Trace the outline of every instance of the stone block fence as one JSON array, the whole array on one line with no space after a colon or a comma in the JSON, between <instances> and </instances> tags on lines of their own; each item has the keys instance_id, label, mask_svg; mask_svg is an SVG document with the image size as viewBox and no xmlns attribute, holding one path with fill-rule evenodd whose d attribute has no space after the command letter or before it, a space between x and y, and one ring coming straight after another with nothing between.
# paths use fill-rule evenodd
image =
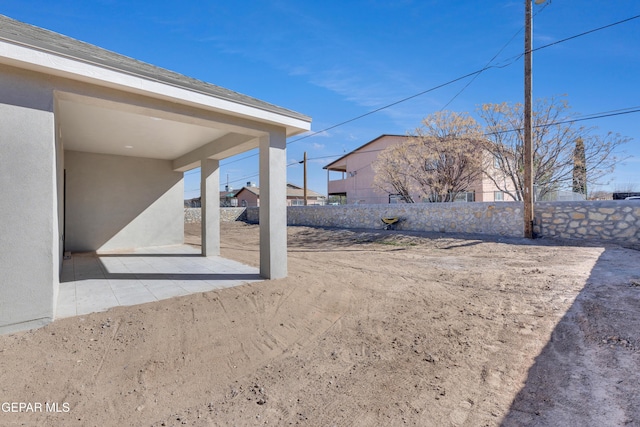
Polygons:
<instances>
[{"instance_id":1,"label":"stone block fence","mask_svg":"<svg viewBox=\"0 0 640 427\"><path fill-rule=\"evenodd\" d=\"M534 211L536 219L534 230L540 236L575 239L589 239L610 240L618 242L635 244L640 243L640 202L636 200L616 200L614 201L548 202L536 203Z\"/></svg>"},{"instance_id":2,"label":"stone block fence","mask_svg":"<svg viewBox=\"0 0 640 427\"><path fill-rule=\"evenodd\" d=\"M342 228L382 229L384 225L381 218L386 217L398 217L402 220L396 225L396 230L471 233L494 235L522 236L522 204L517 202L491 203L458 203L404 204L362 205L320 206L296 206L288 207L288 225L300 225ZM247 222L257 222L259 208L247 208Z\"/></svg>"},{"instance_id":3,"label":"stone block fence","mask_svg":"<svg viewBox=\"0 0 640 427\"><path fill-rule=\"evenodd\" d=\"M225 222L242 221L246 221L246 208L221 208L221 221ZM201 208L184 208L184 218L185 223L201 223Z\"/></svg>"},{"instance_id":4,"label":"stone block fence","mask_svg":"<svg viewBox=\"0 0 640 427\"><path fill-rule=\"evenodd\" d=\"M478 202L468 203L453 203L315 206L293 206L287 208L287 225L296 225L341 228L382 229L382 217L401 217L401 221L397 226L397 230L455 233L482 234L497 236L523 237L523 204L519 202ZM640 244L640 203L636 201L606 201L540 202L535 204L534 230L537 236L555 238L608 240L620 243ZM243 208L221 208L222 221L245 221L258 224L259 207ZM185 222L200 222L199 208L185 208Z\"/></svg>"}]
</instances>

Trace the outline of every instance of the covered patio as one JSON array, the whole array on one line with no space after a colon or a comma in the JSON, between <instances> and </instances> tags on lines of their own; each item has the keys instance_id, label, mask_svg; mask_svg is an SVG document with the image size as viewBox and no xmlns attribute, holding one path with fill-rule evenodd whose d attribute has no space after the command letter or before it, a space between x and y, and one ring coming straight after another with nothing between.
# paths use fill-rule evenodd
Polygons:
<instances>
[{"instance_id":1,"label":"covered patio","mask_svg":"<svg viewBox=\"0 0 640 427\"><path fill-rule=\"evenodd\" d=\"M311 118L290 110L121 55L0 15L0 129L3 139L0 150L5 168L0 172L2 200L20 201L20 210L8 203L0 206L0 236L0 268L6 275L0 283L0 333L41 326L73 310L60 303L61 313L57 313L60 293L69 296L72 278L76 292L87 287L66 271L62 255L71 251L73 262L92 261L73 254L95 251L99 268L86 266L92 274L102 271L104 277L82 279L99 281L95 286L108 284L116 302L126 280L146 280L142 284L155 299L174 292L147 285L165 280L178 281L186 268L194 268L197 274L228 274L225 269L234 263L218 259L220 269L206 273L195 260L200 255L204 264L211 263L220 255L219 161L255 148L259 150L259 175L261 191L260 228L260 271L239 274L256 274L268 280L287 276L286 241L286 139L309 130ZM165 254L172 257L152 257L138 250L184 244L183 172L201 167L202 227L201 253ZM145 270L161 259L165 266L182 257L181 263L172 265L179 270ZM141 271L122 269L135 258ZM126 263L127 257L107 257L111 253L134 254Z\"/></svg>"}]
</instances>

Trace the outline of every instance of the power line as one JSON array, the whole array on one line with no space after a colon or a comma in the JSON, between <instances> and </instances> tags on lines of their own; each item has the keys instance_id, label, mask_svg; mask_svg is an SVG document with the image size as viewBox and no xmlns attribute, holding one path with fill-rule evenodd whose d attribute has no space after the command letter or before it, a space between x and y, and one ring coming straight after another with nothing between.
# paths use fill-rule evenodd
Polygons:
<instances>
[{"instance_id":1,"label":"power line","mask_svg":"<svg viewBox=\"0 0 640 427\"><path fill-rule=\"evenodd\" d=\"M541 128L564 124L598 119L603 118L636 113L640 112L640 106L635 106L621 109L589 114L584 116L571 119L534 126L534 128ZM522 128L504 130L484 133L483 136L488 136L522 131ZM307 160L319 160L329 158L340 157L344 155L344 153L329 155L308 158ZM228 182L232 183L244 181L251 178L259 176L259 172ZM369 150L363 150L351 153L349 154L363 154L383 151L385 149L371 149ZM288 167L301 163L298 160L285 165ZM198 191L196 189L187 191Z\"/></svg>"},{"instance_id":2,"label":"power line","mask_svg":"<svg viewBox=\"0 0 640 427\"><path fill-rule=\"evenodd\" d=\"M236 179L231 181L228 182L231 183L232 183L244 181L248 179L253 178L259 176L259 172L255 172L257 173L251 175L247 175L241 178ZM289 167L301 163L298 161L294 161L296 162L292 162L286 165L286 167Z\"/></svg>"},{"instance_id":3,"label":"power line","mask_svg":"<svg viewBox=\"0 0 640 427\"><path fill-rule=\"evenodd\" d=\"M523 31L524 27L523 25L511 38L508 42L504 44L502 48L489 60L485 66L485 69L490 66L493 62L504 50L508 45L512 43L515 38ZM443 111L461 94L479 77L481 73L478 73L458 92L439 110ZM550 3L546 3L535 13L534 17L541 13ZM503 66L499 68L504 68Z\"/></svg>"},{"instance_id":4,"label":"power line","mask_svg":"<svg viewBox=\"0 0 640 427\"><path fill-rule=\"evenodd\" d=\"M383 106L347 120L338 123L323 129L323 130L313 132L294 140L287 142L287 145L292 144L316 135L336 128L363 118L394 106L436 90L456 82L485 71L487 67L484 68L454 79L447 82L399 100ZM248 155L242 158L225 163L225 165L231 164L235 162L256 156L257 154Z\"/></svg>"},{"instance_id":5,"label":"power line","mask_svg":"<svg viewBox=\"0 0 640 427\"><path fill-rule=\"evenodd\" d=\"M287 142L287 145L295 143L319 134L336 128L384 110L457 82L473 76L473 80L462 89L447 105L473 82L478 75L487 70L493 68L505 68L511 65L524 56L524 52L516 56L507 59L500 65L490 65L491 63L517 35L522 30L519 30L488 64L482 68L449 81L383 106L347 120L338 123L318 131L313 132L291 141ZM629 18L590 30L532 49L533 52L540 50L571 40L599 31L628 22L635 19L640 18L640 15L636 15ZM224 164L224 166L257 156L258 152L241 158L230 161Z\"/></svg>"},{"instance_id":6,"label":"power line","mask_svg":"<svg viewBox=\"0 0 640 427\"><path fill-rule=\"evenodd\" d=\"M436 90L447 86L470 77L474 78L446 104L448 105L478 77L482 72L492 68L505 68L511 65L524 56L525 52L513 57L508 58L498 65L490 65L495 59L517 35L523 29L520 29L487 64L486 66L480 69L469 73L428 89L385 105L352 118L338 123L318 131L313 132L288 142L287 145L289 145L358 120ZM640 14L625 19L568 37L530 50L533 52L566 42L589 34L609 28L640 18ZM638 109L631 111L614 113L598 116L569 120L563 122L553 123L556 124L564 124L568 123L631 113L639 111ZM224 166L257 156L258 152L225 163L221 166ZM511 130L501 131L502 133L507 132L518 131L515 129ZM254 174L246 178L256 177L259 174ZM324 157L337 157L338 155ZM307 160L313 160L318 158L312 158ZM543 8L538 13L545 9Z\"/></svg>"},{"instance_id":7,"label":"power line","mask_svg":"<svg viewBox=\"0 0 640 427\"><path fill-rule=\"evenodd\" d=\"M544 128L553 126L597 119L622 115L640 112L640 106L635 106L637 107L632 107L604 112L600 113L596 113L582 117L544 124L534 126L535 129ZM523 128L516 129L511 129L499 131L489 132L483 135L486 136L523 131Z\"/></svg>"},{"instance_id":8,"label":"power line","mask_svg":"<svg viewBox=\"0 0 640 427\"><path fill-rule=\"evenodd\" d=\"M524 56L524 52L516 56L508 59L503 62L504 65L498 65L494 66L488 65L480 69L426 90L386 105L373 110L353 118L328 127L322 130L311 133L289 142L286 144L292 144L299 141L360 119L367 116L389 108L451 84L472 76L476 76L489 69L494 68L504 68L512 64L520 58ZM584 32L546 45L533 49L532 52L546 48L555 45L580 37L608 28L628 22L635 19L640 18L640 14L632 17Z\"/></svg>"},{"instance_id":9,"label":"power line","mask_svg":"<svg viewBox=\"0 0 640 427\"><path fill-rule=\"evenodd\" d=\"M580 33L579 34L562 39L555 42L532 49L531 52L533 52L547 48L570 40L590 34L595 32L615 26L640 18L640 15L636 15L629 18L619 21L600 27Z\"/></svg>"},{"instance_id":10,"label":"power line","mask_svg":"<svg viewBox=\"0 0 640 427\"><path fill-rule=\"evenodd\" d=\"M534 126L536 128L542 128L571 123L591 120L628 114L640 112L640 106L634 106L636 107L631 107L603 112L594 113L571 119ZM483 136L487 136L522 131L522 128L514 128L500 131L488 132L484 133ZM328 158L340 157L344 155L344 153L322 156L309 158L306 160L316 160ZM371 149L369 150L363 150L351 153L349 154L363 154L383 151L385 149Z\"/></svg>"}]
</instances>

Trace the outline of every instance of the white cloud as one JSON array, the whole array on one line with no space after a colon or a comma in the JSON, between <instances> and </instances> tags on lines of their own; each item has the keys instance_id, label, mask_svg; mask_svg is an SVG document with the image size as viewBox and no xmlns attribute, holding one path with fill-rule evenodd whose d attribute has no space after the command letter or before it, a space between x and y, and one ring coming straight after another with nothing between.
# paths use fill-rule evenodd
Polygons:
<instances>
[{"instance_id":1,"label":"white cloud","mask_svg":"<svg viewBox=\"0 0 640 427\"><path fill-rule=\"evenodd\" d=\"M323 167L329 164L340 157L342 156L334 156L332 157L328 157L320 159L313 159L308 161L308 163L318 164L319 165Z\"/></svg>"},{"instance_id":2,"label":"white cloud","mask_svg":"<svg viewBox=\"0 0 640 427\"><path fill-rule=\"evenodd\" d=\"M301 161L295 158L289 158L289 159L287 162L287 166L290 168L296 168L300 166L300 163Z\"/></svg>"},{"instance_id":3,"label":"white cloud","mask_svg":"<svg viewBox=\"0 0 640 427\"><path fill-rule=\"evenodd\" d=\"M308 138L323 137L321 138L327 137L331 137L335 136L333 135L327 131L323 130L324 131L316 131L318 132L311 130L313 131L308 131L298 136L298 138Z\"/></svg>"}]
</instances>

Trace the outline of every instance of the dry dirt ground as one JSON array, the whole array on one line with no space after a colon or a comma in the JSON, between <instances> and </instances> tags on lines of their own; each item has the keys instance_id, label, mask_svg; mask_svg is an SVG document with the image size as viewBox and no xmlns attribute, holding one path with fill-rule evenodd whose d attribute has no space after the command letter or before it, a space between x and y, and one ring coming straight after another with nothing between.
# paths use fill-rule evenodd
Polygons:
<instances>
[{"instance_id":1,"label":"dry dirt ground","mask_svg":"<svg viewBox=\"0 0 640 427\"><path fill-rule=\"evenodd\" d=\"M41 329L0 337L0 425L112 426L255 426L259 425L344 426L640 426L640 251L613 245L579 246L572 242L514 239L477 239L448 235L409 235L392 232L353 231L290 227L289 231L289 278L263 282L57 321ZM223 256L258 266L258 227L241 223L223 224ZM10 402L50 404L50 411L8 412ZM190 242L199 240L188 229Z\"/></svg>"}]
</instances>

